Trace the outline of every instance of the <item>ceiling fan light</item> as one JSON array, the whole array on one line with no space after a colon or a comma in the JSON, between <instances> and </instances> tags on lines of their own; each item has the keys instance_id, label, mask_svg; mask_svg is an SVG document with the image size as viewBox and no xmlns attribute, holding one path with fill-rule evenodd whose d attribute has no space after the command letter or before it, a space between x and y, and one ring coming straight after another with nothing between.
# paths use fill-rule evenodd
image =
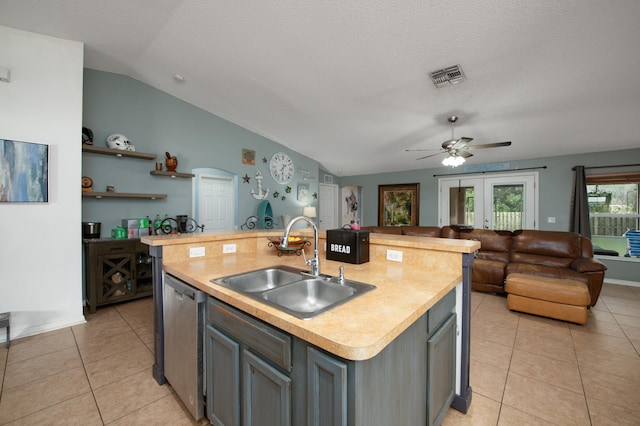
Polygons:
<instances>
[{"instance_id":1,"label":"ceiling fan light","mask_svg":"<svg viewBox=\"0 0 640 426\"><path fill-rule=\"evenodd\" d=\"M442 164L446 166L456 167L461 165L462 164L466 161L464 157L455 155L448 155L447 157L442 160Z\"/></svg>"}]
</instances>

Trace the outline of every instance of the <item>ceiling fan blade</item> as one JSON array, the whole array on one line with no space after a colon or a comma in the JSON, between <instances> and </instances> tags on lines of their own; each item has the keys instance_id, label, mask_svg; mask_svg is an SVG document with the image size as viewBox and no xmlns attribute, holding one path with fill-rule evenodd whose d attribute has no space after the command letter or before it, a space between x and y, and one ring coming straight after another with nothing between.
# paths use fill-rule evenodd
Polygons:
<instances>
[{"instance_id":1,"label":"ceiling fan blade","mask_svg":"<svg viewBox=\"0 0 640 426\"><path fill-rule=\"evenodd\" d=\"M405 149L405 152L414 152L431 151L440 151L437 149Z\"/></svg>"},{"instance_id":2,"label":"ceiling fan blade","mask_svg":"<svg viewBox=\"0 0 640 426\"><path fill-rule=\"evenodd\" d=\"M473 138L465 137L461 137L452 144L449 149L455 150L459 150L465 148L472 140L473 142Z\"/></svg>"},{"instance_id":3,"label":"ceiling fan blade","mask_svg":"<svg viewBox=\"0 0 640 426\"><path fill-rule=\"evenodd\" d=\"M465 158L469 158L469 157L473 156L473 154L468 152L465 150L460 150L462 151L458 151L457 155Z\"/></svg>"},{"instance_id":4,"label":"ceiling fan blade","mask_svg":"<svg viewBox=\"0 0 640 426\"><path fill-rule=\"evenodd\" d=\"M456 139L451 139L447 140L442 143L442 148L446 150L460 149L465 146L470 142L474 139L473 138L463 137L462 138Z\"/></svg>"},{"instance_id":5,"label":"ceiling fan blade","mask_svg":"<svg viewBox=\"0 0 640 426\"><path fill-rule=\"evenodd\" d=\"M476 149L492 148L499 147L510 146L512 142L510 141L505 141L507 142L489 143L490 144L474 145L464 148L469 150Z\"/></svg>"},{"instance_id":6,"label":"ceiling fan blade","mask_svg":"<svg viewBox=\"0 0 640 426\"><path fill-rule=\"evenodd\" d=\"M442 154L443 154L443 152L439 152L434 154L433 154L418 158L415 160L420 160L436 156Z\"/></svg>"}]
</instances>

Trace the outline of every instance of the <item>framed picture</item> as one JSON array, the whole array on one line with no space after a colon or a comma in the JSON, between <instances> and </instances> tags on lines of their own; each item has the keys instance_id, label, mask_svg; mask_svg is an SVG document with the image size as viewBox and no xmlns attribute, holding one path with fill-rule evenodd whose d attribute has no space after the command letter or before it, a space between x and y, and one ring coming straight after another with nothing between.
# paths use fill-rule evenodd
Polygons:
<instances>
[{"instance_id":1,"label":"framed picture","mask_svg":"<svg viewBox=\"0 0 640 426\"><path fill-rule=\"evenodd\" d=\"M378 226L391 226L410 225L415 226L419 225L419 183L411 184L379 185L379 199Z\"/></svg>"},{"instance_id":2,"label":"framed picture","mask_svg":"<svg viewBox=\"0 0 640 426\"><path fill-rule=\"evenodd\" d=\"M309 191L309 184L298 184L297 189L297 197L298 201L302 201L304 202L308 201Z\"/></svg>"},{"instance_id":3,"label":"framed picture","mask_svg":"<svg viewBox=\"0 0 640 426\"><path fill-rule=\"evenodd\" d=\"M242 164L253 165L255 165L255 151L253 150L246 149L242 149Z\"/></svg>"},{"instance_id":4,"label":"framed picture","mask_svg":"<svg viewBox=\"0 0 640 426\"><path fill-rule=\"evenodd\" d=\"M34 143L0 139L0 202L48 202L48 145Z\"/></svg>"}]
</instances>

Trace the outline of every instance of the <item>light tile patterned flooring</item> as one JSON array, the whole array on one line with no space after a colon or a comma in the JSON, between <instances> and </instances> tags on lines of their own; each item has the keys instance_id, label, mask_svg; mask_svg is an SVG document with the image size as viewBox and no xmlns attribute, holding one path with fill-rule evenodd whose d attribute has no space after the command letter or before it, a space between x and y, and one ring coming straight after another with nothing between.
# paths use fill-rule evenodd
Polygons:
<instances>
[{"instance_id":1,"label":"light tile patterned flooring","mask_svg":"<svg viewBox=\"0 0 640 426\"><path fill-rule=\"evenodd\" d=\"M442 425L639 425L640 419L640 288L605 284L600 300L592 310L586 327L507 311L505 297L476 292L472 294L471 382L474 399L466 416L450 408ZM152 354L152 302L150 298L99 309L85 324L12 341L10 349L0 346L0 425L196 425L169 386L158 386L151 376Z\"/></svg>"}]
</instances>

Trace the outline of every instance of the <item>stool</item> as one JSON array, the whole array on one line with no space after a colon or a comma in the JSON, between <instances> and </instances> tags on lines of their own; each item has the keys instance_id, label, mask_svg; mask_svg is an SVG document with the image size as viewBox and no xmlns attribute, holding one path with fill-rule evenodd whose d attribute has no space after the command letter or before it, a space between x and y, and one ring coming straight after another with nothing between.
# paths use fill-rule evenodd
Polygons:
<instances>
[{"instance_id":1,"label":"stool","mask_svg":"<svg viewBox=\"0 0 640 426\"><path fill-rule=\"evenodd\" d=\"M517 273L507 275L505 290L508 294L507 299L507 306L511 310L557 319L580 324L586 324L588 315L587 307L590 302L590 294L586 284L578 280L553 278Z\"/></svg>"},{"instance_id":2,"label":"stool","mask_svg":"<svg viewBox=\"0 0 640 426\"><path fill-rule=\"evenodd\" d=\"M6 312L8 313L1 313L0 316L0 328L6 328L6 347L9 348L10 344L10 313Z\"/></svg>"}]
</instances>

